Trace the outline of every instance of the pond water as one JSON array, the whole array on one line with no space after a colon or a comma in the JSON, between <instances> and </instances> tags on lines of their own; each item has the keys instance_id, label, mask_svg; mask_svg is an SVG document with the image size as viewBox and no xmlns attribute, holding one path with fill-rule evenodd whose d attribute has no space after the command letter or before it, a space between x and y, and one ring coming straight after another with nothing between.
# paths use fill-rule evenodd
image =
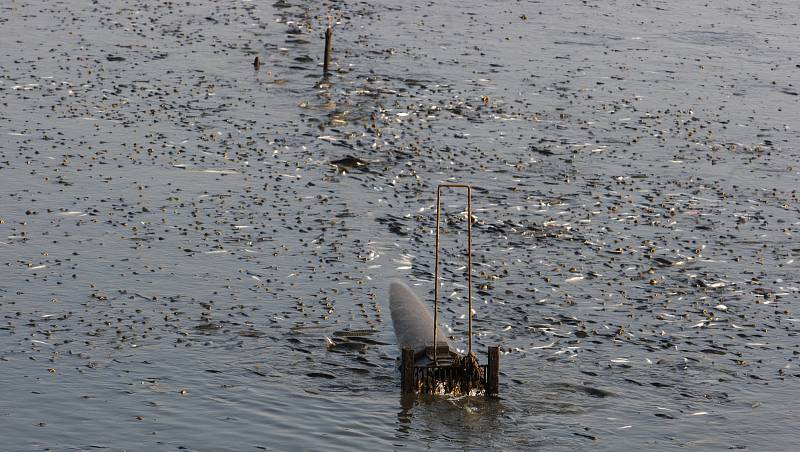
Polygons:
<instances>
[{"instance_id":1,"label":"pond water","mask_svg":"<svg viewBox=\"0 0 800 452\"><path fill-rule=\"evenodd\" d=\"M789 450L796 447L800 387L798 305L800 129L800 28L797 2L535 1L388 2L75 0L56 2L13 0L0 6L0 434L8 450L54 449L323 450L453 449L544 450L726 449ZM436 186L442 182L473 185L474 345L483 362L487 346L502 346L500 398L401 397L387 293L389 279L406 280L423 299L432 301ZM442 324L457 346L466 349L465 196L454 189L444 195ZM335 29L331 76L322 79L323 30ZM347 340L350 330L367 330L368 334Z\"/></svg>"}]
</instances>

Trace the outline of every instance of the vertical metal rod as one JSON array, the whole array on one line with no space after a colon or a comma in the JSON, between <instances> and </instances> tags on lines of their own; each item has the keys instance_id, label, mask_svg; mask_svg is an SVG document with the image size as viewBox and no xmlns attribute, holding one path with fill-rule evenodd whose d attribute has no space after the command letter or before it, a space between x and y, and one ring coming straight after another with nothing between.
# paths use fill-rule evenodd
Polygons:
<instances>
[{"instance_id":1,"label":"vertical metal rod","mask_svg":"<svg viewBox=\"0 0 800 452\"><path fill-rule=\"evenodd\" d=\"M435 366L437 363L437 346L436 342L438 327L438 305L439 283L439 257L440 239L441 231L440 227L441 215L441 193L443 188L465 188L467 192L468 236L467 252L468 270L468 354L472 354L472 295L473 291L472 282L472 217L471 186L463 184L440 184L437 188L436 213L436 237L435 262L434 315L434 335L433 339L434 361Z\"/></svg>"},{"instance_id":2,"label":"vertical metal rod","mask_svg":"<svg viewBox=\"0 0 800 452\"><path fill-rule=\"evenodd\" d=\"M434 290L434 327L433 344L434 366L436 366L438 357L437 348L438 316L438 304L439 282L439 257L440 235L440 209L441 185L437 189L436 212L436 221L435 266L435 277L434 281L435 285Z\"/></svg>"},{"instance_id":3,"label":"vertical metal rod","mask_svg":"<svg viewBox=\"0 0 800 452\"><path fill-rule=\"evenodd\" d=\"M469 332L468 335L468 354L472 354L472 293L473 289L472 285L472 218L471 195L471 187L467 185L467 193L468 197L467 201L468 223L468 247L467 251L468 261L468 327Z\"/></svg>"}]
</instances>

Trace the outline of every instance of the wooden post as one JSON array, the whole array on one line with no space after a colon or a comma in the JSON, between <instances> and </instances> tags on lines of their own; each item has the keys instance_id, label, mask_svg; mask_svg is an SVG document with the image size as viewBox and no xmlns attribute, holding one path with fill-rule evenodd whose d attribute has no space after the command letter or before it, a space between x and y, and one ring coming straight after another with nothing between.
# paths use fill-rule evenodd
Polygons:
<instances>
[{"instance_id":1,"label":"wooden post","mask_svg":"<svg viewBox=\"0 0 800 452\"><path fill-rule=\"evenodd\" d=\"M486 395L489 396L495 396L499 394L499 366L500 350L498 346L488 347L488 368Z\"/></svg>"},{"instance_id":2,"label":"wooden post","mask_svg":"<svg viewBox=\"0 0 800 452\"><path fill-rule=\"evenodd\" d=\"M415 386L414 365L415 367L414 350L408 347L404 347L402 350L401 361L401 389L402 393L412 393L416 390Z\"/></svg>"},{"instance_id":3,"label":"wooden post","mask_svg":"<svg viewBox=\"0 0 800 452\"><path fill-rule=\"evenodd\" d=\"M330 62L332 55L332 27L327 27L325 34L325 45L324 58L323 75L327 78L329 71Z\"/></svg>"}]
</instances>

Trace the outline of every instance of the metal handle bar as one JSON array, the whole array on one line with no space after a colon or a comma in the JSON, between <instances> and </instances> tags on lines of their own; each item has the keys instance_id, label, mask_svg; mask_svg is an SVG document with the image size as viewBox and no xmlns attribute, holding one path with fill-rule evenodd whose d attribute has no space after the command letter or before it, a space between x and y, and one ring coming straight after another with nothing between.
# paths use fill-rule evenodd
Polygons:
<instances>
[{"instance_id":1,"label":"metal handle bar","mask_svg":"<svg viewBox=\"0 0 800 452\"><path fill-rule=\"evenodd\" d=\"M465 188L467 192L467 211L468 233L467 258L468 262L468 298L469 302L467 315L468 317L468 353L472 354L472 225L471 186L462 184L441 184L437 186L436 219L437 223L436 228L435 269L434 308L433 360L435 366L437 361L437 346L436 342L438 329L438 309L439 287L439 261L440 239L441 194L443 188Z\"/></svg>"}]
</instances>

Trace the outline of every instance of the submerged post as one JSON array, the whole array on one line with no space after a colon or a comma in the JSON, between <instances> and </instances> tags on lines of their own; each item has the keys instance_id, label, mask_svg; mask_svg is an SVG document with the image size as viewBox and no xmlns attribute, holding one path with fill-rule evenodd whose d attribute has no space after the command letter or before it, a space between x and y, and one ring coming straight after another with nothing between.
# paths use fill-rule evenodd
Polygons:
<instances>
[{"instance_id":1,"label":"submerged post","mask_svg":"<svg viewBox=\"0 0 800 452\"><path fill-rule=\"evenodd\" d=\"M414 373L415 367L414 350L409 347L405 347L402 349L401 362L401 389L402 393L411 393L415 391L414 384Z\"/></svg>"},{"instance_id":2,"label":"submerged post","mask_svg":"<svg viewBox=\"0 0 800 452\"><path fill-rule=\"evenodd\" d=\"M327 27L325 34L325 45L323 69L323 75L327 78L329 71L330 62L332 55L332 27Z\"/></svg>"},{"instance_id":3,"label":"submerged post","mask_svg":"<svg viewBox=\"0 0 800 452\"><path fill-rule=\"evenodd\" d=\"M486 381L487 379L486 396L495 396L499 394L499 359L500 355L498 346L490 346L488 349L488 363Z\"/></svg>"}]
</instances>

